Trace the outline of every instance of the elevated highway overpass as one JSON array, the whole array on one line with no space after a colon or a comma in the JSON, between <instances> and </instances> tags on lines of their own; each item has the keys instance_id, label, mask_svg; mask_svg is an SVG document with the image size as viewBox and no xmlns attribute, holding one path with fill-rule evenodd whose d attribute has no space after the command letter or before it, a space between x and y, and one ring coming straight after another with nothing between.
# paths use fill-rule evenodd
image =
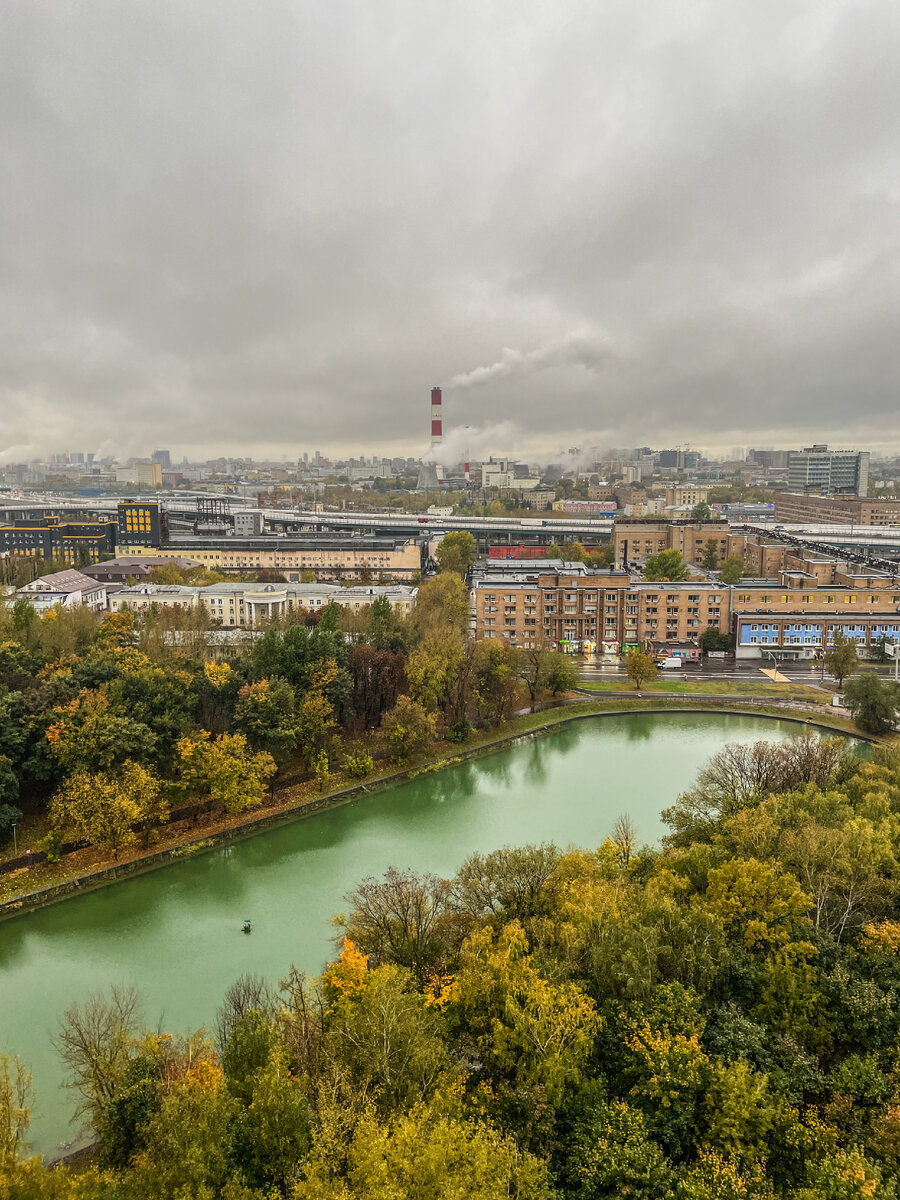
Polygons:
<instances>
[{"instance_id":1,"label":"elevated highway overpass","mask_svg":"<svg viewBox=\"0 0 900 1200\"><path fill-rule=\"evenodd\" d=\"M320 511L296 508L261 508L268 526L282 532L321 530L367 533L389 533L423 536L439 535L452 530L468 530L481 541L499 541L507 543L549 544L556 541L586 540L591 544L609 541L613 521L608 518L585 519L559 515L532 518L461 516L389 512ZM65 513L78 514L115 515L118 497L87 498L29 497L0 499L0 518L8 519ZM155 502L180 524L205 518L198 510L197 499L221 501L225 509L224 519L230 522L233 512L253 507L245 499L226 494L192 493L173 496L148 495L128 498Z\"/></svg>"}]
</instances>

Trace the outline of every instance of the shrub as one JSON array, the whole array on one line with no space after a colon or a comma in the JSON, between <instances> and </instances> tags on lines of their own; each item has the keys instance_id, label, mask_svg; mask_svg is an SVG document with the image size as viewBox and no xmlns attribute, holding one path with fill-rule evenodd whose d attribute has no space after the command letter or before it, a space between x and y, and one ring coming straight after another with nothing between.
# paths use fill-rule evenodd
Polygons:
<instances>
[{"instance_id":1,"label":"shrub","mask_svg":"<svg viewBox=\"0 0 900 1200\"><path fill-rule=\"evenodd\" d=\"M62 855L62 841L59 834L56 830L52 830L38 842L39 848L45 852L47 862L54 864L60 862Z\"/></svg>"},{"instance_id":2,"label":"shrub","mask_svg":"<svg viewBox=\"0 0 900 1200\"><path fill-rule=\"evenodd\" d=\"M466 717L450 726L447 732L447 739L454 744L461 744L468 740L472 733L474 728L469 720Z\"/></svg>"},{"instance_id":3,"label":"shrub","mask_svg":"<svg viewBox=\"0 0 900 1200\"><path fill-rule=\"evenodd\" d=\"M360 752L355 754L350 754L345 758L343 766L344 774L350 779L362 779L371 774L374 764L371 755L366 752Z\"/></svg>"}]
</instances>

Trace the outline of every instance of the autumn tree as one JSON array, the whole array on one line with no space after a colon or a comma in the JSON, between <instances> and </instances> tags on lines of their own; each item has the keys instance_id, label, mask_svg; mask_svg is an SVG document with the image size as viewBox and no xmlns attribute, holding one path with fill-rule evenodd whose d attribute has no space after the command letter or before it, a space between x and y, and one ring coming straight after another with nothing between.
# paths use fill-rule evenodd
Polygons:
<instances>
[{"instance_id":1,"label":"autumn tree","mask_svg":"<svg viewBox=\"0 0 900 1200\"><path fill-rule=\"evenodd\" d=\"M464 634L469 625L469 603L468 592L463 578L454 571L444 571L418 588L417 602L410 619L414 640L418 642L429 636L439 638Z\"/></svg>"},{"instance_id":2,"label":"autumn tree","mask_svg":"<svg viewBox=\"0 0 900 1200\"><path fill-rule=\"evenodd\" d=\"M547 687L553 696L566 692L572 691L578 686L580 679L578 668L571 658L564 654L558 652L551 661L550 668L547 678Z\"/></svg>"},{"instance_id":3,"label":"autumn tree","mask_svg":"<svg viewBox=\"0 0 900 1200\"><path fill-rule=\"evenodd\" d=\"M243 686L238 693L234 714L234 727L246 737L253 750L267 750L275 755L294 746L297 739L297 717L294 691L285 679L273 678L260 680Z\"/></svg>"},{"instance_id":4,"label":"autumn tree","mask_svg":"<svg viewBox=\"0 0 900 1200\"><path fill-rule=\"evenodd\" d=\"M558 900L562 882L557 874L562 856L559 849L551 843L504 848L485 854L475 852L466 859L450 882L449 895L453 909L464 916L465 923L489 921L499 926L514 920L527 924L532 918L549 916Z\"/></svg>"},{"instance_id":5,"label":"autumn tree","mask_svg":"<svg viewBox=\"0 0 900 1200\"><path fill-rule=\"evenodd\" d=\"M584 546L580 541L572 540L564 544L561 548L561 556L565 561L586 563L588 557Z\"/></svg>"},{"instance_id":6,"label":"autumn tree","mask_svg":"<svg viewBox=\"0 0 900 1200\"><path fill-rule=\"evenodd\" d=\"M401 765L432 747L437 733L437 722L435 716L408 696L401 696L393 708L386 715L383 722L390 757L397 765Z\"/></svg>"},{"instance_id":7,"label":"autumn tree","mask_svg":"<svg viewBox=\"0 0 900 1200\"><path fill-rule=\"evenodd\" d=\"M362 643L355 646L350 653L348 668L353 684L351 703L355 720L363 728L377 728L385 713L394 706L406 685L406 661L404 656L387 649L375 649L374 645Z\"/></svg>"},{"instance_id":8,"label":"autumn tree","mask_svg":"<svg viewBox=\"0 0 900 1200\"><path fill-rule=\"evenodd\" d=\"M476 712L488 725L495 726L508 719L515 705L517 687L513 654L507 643L496 639L482 639L474 644L473 657L472 697Z\"/></svg>"},{"instance_id":9,"label":"autumn tree","mask_svg":"<svg viewBox=\"0 0 900 1200\"><path fill-rule=\"evenodd\" d=\"M100 1128L107 1107L124 1080L129 1065L136 1051L140 1009L138 995L133 988L112 987L106 996L94 995L82 1003L74 1003L66 1010L54 1039L54 1045L70 1073L68 1085L80 1095L77 1113L89 1117L95 1128Z\"/></svg>"},{"instance_id":10,"label":"autumn tree","mask_svg":"<svg viewBox=\"0 0 900 1200\"><path fill-rule=\"evenodd\" d=\"M140 822L161 823L168 816L168 805L162 797L159 779L139 764L127 760L117 771L91 774L83 771L73 772L53 798L50 811L53 827L60 835L111 850L115 859L121 847L135 841L136 827Z\"/></svg>"},{"instance_id":11,"label":"autumn tree","mask_svg":"<svg viewBox=\"0 0 900 1200\"><path fill-rule=\"evenodd\" d=\"M639 692L643 684L656 678L658 673L656 665L651 655L640 651L632 651L626 656L625 675L634 682L636 688Z\"/></svg>"},{"instance_id":12,"label":"autumn tree","mask_svg":"<svg viewBox=\"0 0 900 1200\"><path fill-rule=\"evenodd\" d=\"M449 1013L450 1022L462 1022L489 1079L511 1078L524 1085L541 1084L551 1098L559 1098L567 1087L577 1081L589 1054L599 1022L594 1004L574 982L550 983L538 972L528 951L527 939L519 922L511 922L497 934L488 926L473 933L464 943Z\"/></svg>"},{"instance_id":13,"label":"autumn tree","mask_svg":"<svg viewBox=\"0 0 900 1200\"><path fill-rule=\"evenodd\" d=\"M416 990L413 978L407 970L385 963L367 971L359 987L343 991L330 1009L325 1051L348 1073L353 1086L362 1093L373 1095L377 1108L384 1114L429 1098L442 1076L450 1071L452 1062L444 1037L443 1020L434 1006L429 1007L424 996Z\"/></svg>"},{"instance_id":14,"label":"autumn tree","mask_svg":"<svg viewBox=\"0 0 900 1200\"><path fill-rule=\"evenodd\" d=\"M136 650L120 656L122 660L120 671L105 687L109 716L134 722L149 729L155 740L152 760L160 767L170 760L177 740L192 722L197 704L191 673L182 666L171 665L165 670Z\"/></svg>"},{"instance_id":15,"label":"autumn tree","mask_svg":"<svg viewBox=\"0 0 900 1200\"><path fill-rule=\"evenodd\" d=\"M157 741L156 736L147 725L111 711L109 700L104 691L84 689L76 699L56 710L56 718L46 731L46 737L52 756L67 770L79 772L112 771L128 759L146 761L153 758Z\"/></svg>"},{"instance_id":16,"label":"autumn tree","mask_svg":"<svg viewBox=\"0 0 900 1200\"><path fill-rule=\"evenodd\" d=\"M838 683L839 691L843 686L843 681L856 670L859 662L855 640L849 638L840 630L835 630L833 636L833 643L825 652L825 666Z\"/></svg>"},{"instance_id":17,"label":"autumn tree","mask_svg":"<svg viewBox=\"0 0 900 1200\"><path fill-rule=\"evenodd\" d=\"M414 972L421 985L447 952L445 935L449 917L449 885L437 876L389 868L382 879L366 878L346 898L350 913L341 920L343 935L376 965L387 963L406 968Z\"/></svg>"},{"instance_id":18,"label":"autumn tree","mask_svg":"<svg viewBox=\"0 0 900 1200\"><path fill-rule=\"evenodd\" d=\"M514 650L513 669L515 677L524 685L531 703L531 712L535 710L536 704L541 695L549 689L556 693L561 690L569 690L577 684L577 671L561 652L552 649L542 637L533 645Z\"/></svg>"},{"instance_id":19,"label":"autumn tree","mask_svg":"<svg viewBox=\"0 0 900 1200\"><path fill-rule=\"evenodd\" d=\"M441 571L452 571L464 577L477 558L477 548L475 538L470 532L462 530L448 532L442 538L436 550L435 555Z\"/></svg>"},{"instance_id":20,"label":"autumn tree","mask_svg":"<svg viewBox=\"0 0 900 1200\"><path fill-rule=\"evenodd\" d=\"M891 731L896 725L900 708L900 688L893 682L874 674L859 674L849 679L844 690L846 704L849 709L858 728L873 735L882 735Z\"/></svg>"},{"instance_id":21,"label":"autumn tree","mask_svg":"<svg viewBox=\"0 0 900 1200\"><path fill-rule=\"evenodd\" d=\"M689 567L678 550L673 549L661 551L648 557L644 566L643 575L644 579L652 581L669 581L674 582L683 581L689 578Z\"/></svg>"},{"instance_id":22,"label":"autumn tree","mask_svg":"<svg viewBox=\"0 0 900 1200\"><path fill-rule=\"evenodd\" d=\"M474 1200L490 1200L508 1196L523 1200L545 1200L549 1194L546 1163L519 1149L514 1140L489 1125L473 1121L461 1113L447 1112L448 1105L434 1101L431 1106L418 1105L406 1113L400 1112L383 1124L374 1112L368 1112L346 1134L344 1166L325 1149L336 1140L342 1141L340 1122L326 1110L326 1129L332 1130L305 1165L304 1178L294 1186L294 1200L381 1200L388 1195L394 1200L445 1200L452 1195Z\"/></svg>"},{"instance_id":23,"label":"autumn tree","mask_svg":"<svg viewBox=\"0 0 900 1200\"><path fill-rule=\"evenodd\" d=\"M97 633L97 644L114 652L126 649L133 646L136 640L135 623L134 613L127 609L114 612L109 612L104 615Z\"/></svg>"},{"instance_id":24,"label":"autumn tree","mask_svg":"<svg viewBox=\"0 0 900 1200\"><path fill-rule=\"evenodd\" d=\"M466 646L463 634L457 630L438 631L433 629L425 635L410 655L406 665L406 671L409 695L430 712L446 709L459 681L460 672L466 657Z\"/></svg>"},{"instance_id":25,"label":"autumn tree","mask_svg":"<svg viewBox=\"0 0 900 1200\"><path fill-rule=\"evenodd\" d=\"M189 794L207 795L210 800L220 802L227 813L234 814L259 805L264 797L267 784L276 771L275 762L268 753L261 751L253 754L243 734L226 734L213 741L205 730L194 734L180 739L176 748L176 759L182 785Z\"/></svg>"},{"instance_id":26,"label":"autumn tree","mask_svg":"<svg viewBox=\"0 0 900 1200\"><path fill-rule=\"evenodd\" d=\"M705 570L710 571L715 571L719 564L718 541L714 538L708 538L705 543L702 564Z\"/></svg>"},{"instance_id":27,"label":"autumn tree","mask_svg":"<svg viewBox=\"0 0 900 1200\"><path fill-rule=\"evenodd\" d=\"M296 738L306 767L311 768L325 755L327 759L332 739L332 731L337 723L334 708L327 695L328 688L338 676L339 671L336 662L332 659L323 664L313 675L308 692L299 705L296 721Z\"/></svg>"},{"instance_id":28,"label":"autumn tree","mask_svg":"<svg viewBox=\"0 0 900 1200\"><path fill-rule=\"evenodd\" d=\"M744 573L744 560L742 556L738 555L730 555L723 562L719 573L719 577L722 583L728 585L734 585L739 583L743 577Z\"/></svg>"}]
</instances>

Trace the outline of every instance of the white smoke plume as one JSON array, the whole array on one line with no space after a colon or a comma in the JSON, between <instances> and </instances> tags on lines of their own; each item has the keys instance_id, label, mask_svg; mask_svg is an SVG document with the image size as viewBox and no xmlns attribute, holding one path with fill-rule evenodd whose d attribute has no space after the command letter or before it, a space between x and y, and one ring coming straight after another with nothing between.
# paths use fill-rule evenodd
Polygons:
<instances>
[{"instance_id":1,"label":"white smoke plume","mask_svg":"<svg viewBox=\"0 0 900 1200\"><path fill-rule=\"evenodd\" d=\"M575 330L560 339L534 350L526 352L507 347L502 350L501 358L491 365L479 367L453 377L450 382L450 389L464 389L511 377L522 378L550 368L561 366L578 366L592 372L599 371L616 356L608 338L600 333L584 330Z\"/></svg>"},{"instance_id":2,"label":"white smoke plume","mask_svg":"<svg viewBox=\"0 0 900 1200\"><path fill-rule=\"evenodd\" d=\"M513 422L505 421L482 427L455 427L445 435L441 443L424 454L422 462L437 462L447 467L469 460L480 461L493 454L497 456L514 454L518 433Z\"/></svg>"}]
</instances>

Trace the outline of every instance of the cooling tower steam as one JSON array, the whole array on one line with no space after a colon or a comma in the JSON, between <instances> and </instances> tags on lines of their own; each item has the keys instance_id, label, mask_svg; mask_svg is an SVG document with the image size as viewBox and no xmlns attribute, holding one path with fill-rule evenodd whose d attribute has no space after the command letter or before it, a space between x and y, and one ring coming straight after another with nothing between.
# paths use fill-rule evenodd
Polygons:
<instances>
[{"instance_id":1,"label":"cooling tower steam","mask_svg":"<svg viewBox=\"0 0 900 1200\"><path fill-rule=\"evenodd\" d=\"M516 429L512 422L505 421L481 427L457 427L445 434L441 445L433 446L423 457L422 462L434 462L439 457L447 465L465 461L470 458L478 461L492 454L508 452L515 442Z\"/></svg>"},{"instance_id":2,"label":"cooling tower steam","mask_svg":"<svg viewBox=\"0 0 900 1200\"><path fill-rule=\"evenodd\" d=\"M507 378L523 378L548 369L558 367L579 367L592 372L599 372L616 357L608 336L595 332L576 330L559 339L535 350L524 352L511 348L504 348L499 361L454 376L449 386L455 389L465 389Z\"/></svg>"}]
</instances>

